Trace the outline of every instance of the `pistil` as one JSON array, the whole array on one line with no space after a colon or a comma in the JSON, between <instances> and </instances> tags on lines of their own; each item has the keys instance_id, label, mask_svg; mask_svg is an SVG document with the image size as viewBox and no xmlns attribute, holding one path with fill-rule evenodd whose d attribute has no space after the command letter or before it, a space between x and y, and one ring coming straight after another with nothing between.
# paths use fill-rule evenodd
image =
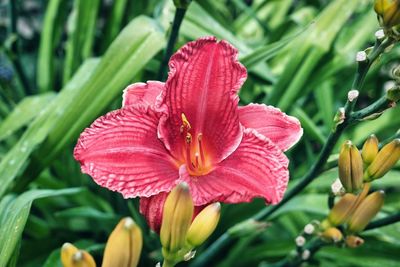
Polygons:
<instances>
[{"instance_id":1,"label":"pistil","mask_svg":"<svg viewBox=\"0 0 400 267\"><path fill-rule=\"evenodd\" d=\"M201 161L204 166L205 164L205 160L204 151L202 145L202 137L203 137L202 133L199 133L197 136L198 143L200 155Z\"/></svg>"},{"instance_id":2,"label":"pistil","mask_svg":"<svg viewBox=\"0 0 400 267\"><path fill-rule=\"evenodd\" d=\"M192 145L193 140L192 135L189 131L191 130L191 126L186 116L182 113L181 120L182 118L182 124L180 128L180 132L184 139L185 149L185 159L186 165L189 171L194 175L201 175L205 171L206 163L205 158L205 154L202 140L203 136L202 132L197 134L197 144ZM191 151L193 149L198 151ZM192 156L193 152L195 152L193 156Z\"/></svg>"}]
</instances>

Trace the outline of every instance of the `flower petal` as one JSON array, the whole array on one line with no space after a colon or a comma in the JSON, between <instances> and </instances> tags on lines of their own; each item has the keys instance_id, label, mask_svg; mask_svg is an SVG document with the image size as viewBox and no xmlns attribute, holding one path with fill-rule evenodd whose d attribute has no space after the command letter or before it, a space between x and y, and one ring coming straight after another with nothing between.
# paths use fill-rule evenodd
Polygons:
<instances>
[{"instance_id":1,"label":"flower petal","mask_svg":"<svg viewBox=\"0 0 400 267\"><path fill-rule=\"evenodd\" d=\"M121 192L125 198L140 196L148 197L161 192L170 191L178 177L178 167L161 142L157 137L157 127L161 114L146 106L132 106L123 109L111 112L99 118L88 128L82 133L74 150L74 156L81 164L82 172L89 174L98 184L111 190Z\"/></svg>"},{"instance_id":2,"label":"flower petal","mask_svg":"<svg viewBox=\"0 0 400 267\"><path fill-rule=\"evenodd\" d=\"M237 111L238 98L237 93L247 76L246 70L237 60L237 50L225 41L217 42L216 37L206 37L187 44L172 56L169 64L170 70L165 92L165 102L168 108L169 117L161 124L160 135L166 146L176 157L180 157L182 152L183 137L180 133L180 128L182 124L182 112L187 117L192 129L191 134L195 138L197 134L202 133L205 147L215 160L219 161L225 158L235 150L240 142L242 135L242 131L239 121Z\"/></svg>"},{"instance_id":3,"label":"flower petal","mask_svg":"<svg viewBox=\"0 0 400 267\"><path fill-rule=\"evenodd\" d=\"M150 197L144 197L140 198L140 213L145 217L148 224L151 229L156 232L159 233L161 226L163 211L163 207L166 199L168 195L168 193L164 192Z\"/></svg>"},{"instance_id":4,"label":"flower petal","mask_svg":"<svg viewBox=\"0 0 400 267\"><path fill-rule=\"evenodd\" d=\"M140 198L140 213L145 217L148 224L151 229L156 232L159 233L161 227L163 211L164 204L168 194L164 192L150 197L144 197ZM197 215L198 213L206 207L205 205L201 206L194 206L193 220Z\"/></svg>"},{"instance_id":5,"label":"flower petal","mask_svg":"<svg viewBox=\"0 0 400 267\"><path fill-rule=\"evenodd\" d=\"M287 150L299 141L303 133L300 123L296 117L289 116L282 112L277 108L271 106L267 106L263 104L250 104L243 107L239 107L239 114L240 122L247 128L251 128L270 139L285 152Z\"/></svg>"},{"instance_id":6,"label":"flower petal","mask_svg":"<svg viewBox=\"0 0 400 267\"><path fill-rule=\"evenodd\" d=\"M153 105L162 100L158 97L164 90L164 83L157 81L147 81L147 83L135 83L130 85L124 90L123 97L123 101L122 106L125 107L130 106L136 104Z\"/></svg>"},{"instance_id":7,"label":"flower petal","mask_svg":"<svg viewBox=\"0 0 400 267\"><path fill-rule=\"evenodd\" d=\"M271 140L252 129L245 129L242 142L236 151L226 159L219 164L213 171L204 176L190 177L184 165L180 167L180 179L188 183L190 187L195 205L202 205L217 201L229 203L249 202L256 197L261 197L265 199L267 203L276 204L281 200L286 189L289 177L288 167L288 160L281 150Z\"/></svg>"}]
</instances>

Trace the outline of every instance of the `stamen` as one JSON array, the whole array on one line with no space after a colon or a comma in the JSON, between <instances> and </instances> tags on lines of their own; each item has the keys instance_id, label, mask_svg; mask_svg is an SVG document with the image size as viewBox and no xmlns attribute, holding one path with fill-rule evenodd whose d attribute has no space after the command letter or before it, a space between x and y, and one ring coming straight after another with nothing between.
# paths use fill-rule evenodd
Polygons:
<instances>
[{"instance_id":1,"label":"stamen","mask_svg":"<svg viewBox=\"0 0 400 267\"><path fill-rule=\"evenodd\" d=\"M204 166L205 164L205 160L204 151L202 145L202 135L203 137L202 133L199 133L197 136L198 143L200 155L201 161Z\"/></svg>"}]
</instances>

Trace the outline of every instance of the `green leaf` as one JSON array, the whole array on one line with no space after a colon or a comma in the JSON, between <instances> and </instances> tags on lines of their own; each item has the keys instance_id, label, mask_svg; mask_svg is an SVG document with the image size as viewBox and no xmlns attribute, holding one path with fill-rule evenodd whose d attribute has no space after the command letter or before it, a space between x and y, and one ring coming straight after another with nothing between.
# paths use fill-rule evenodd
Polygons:
<instances>
[{"instance_id":1,"label":"green leaf","mask_svg":"<svg viewBox=\"0 0 400 267\"><path fill-rule=\"evenodd\" d=\"M63 27L63 13L66 13L66 5L68 1L64 0L50 0L46 10L40 42L39 52L37 66L37 77L36 77L40 93L46 91L53 90L55 73L54 62L55 61L54 54L58 41L57 35Z\"/></svg>"},{"instance_id":2,"label":"green leaf","mask_svg":"<svg viewBox=\"0 0 400 267\"><path fill-rule=\"evenodd\" d=\"M271 218L276 218L285 213L292 212L297 212L301 211L318 215L323 216L328 214L327 203L327 194L314 194L308 193L310 194L306 194L298 196L283 206L272 215Z\"/></svg>"},{"instance_id":3,"label":"green leaf","mask_svg":"<svg viewBox=\"0 0 400 267\"><path fill-rule=\"evenodd\" d=\"M4 216L5 219L0 230L0 266L6 266L10 258L14 251L16 245L20 238L25 226L29 213L32 203L35 199L49 197L71 194L74 194L82 192L82 188L69 188L71 189L55 190L36 190L28 191L22 194L18 197L11 203L9 208Z\"/></svg>"},{"instance_id":4,"label":"green leaf","mask_svg":"<svg viewBox=\"0 0 400 267\"><path fill-rule=\"evenodd\" d=\"M154 21L144 16L140 16L129 23L111 45L94 71L90 79L74 94L68 96L68 103L63 103L63 108L60 115L54 123L52 130L49 134L48 138L41 148L39 153L42 162L46 165L67 145L73 142L79 136L80 132L102 113L107 106L117 97L122 96L122 90L132 81L134 77L146 64L165 44L165 40Z\"/></svg>"},{"instance_id":5,"label":"green leaf","mask_svg":"<svg viewBox=\"0 0 400 267\"><path fill-rule=\"evenodd\" d=\"M0 163L0 179L3 183L0 183L0 197L4 194L17 175L25 167L29 157L36 147L44 141L50 131L54 126L54 122L58 119L61 111L66 108L70 100L70 93L73 93L75 89L81 88L88 78L89 78L94 66L97 65L97 60L92 60L85 63L74 77L68 84L62 93L50 104L46 108L32 123L19 140L13 147L4 157Z\"/></svg>"},{"instance_id":6,"label":"green leaf","mask_svg":"<svg viewBox=\"0 0 400 267\"><path fill-rule=\"evenodd\" d=\"M0 141L3 140L24 126L28 125L29 123L43 111L47 104L51 102L55 95L54 93L47 93L45 94L37 95L24 98L12 111L0 125Z\"/></svg>"},{"instance_id":7,"label":"green leaf","mask_svg":"<svg viewBox=\"0 0 400 267\"><path fill-rule=\"evenodd\" d=\"M74 8L70 14L68 26L69 32L69 37L66 46L66 57L64 67L64 72L63 79L65 85L84 59L87 59L91 53L95 30L97 13L100 1L98 0L87 0L85 1L75 0L74 4Z\"/></svg>"}]
</instances>

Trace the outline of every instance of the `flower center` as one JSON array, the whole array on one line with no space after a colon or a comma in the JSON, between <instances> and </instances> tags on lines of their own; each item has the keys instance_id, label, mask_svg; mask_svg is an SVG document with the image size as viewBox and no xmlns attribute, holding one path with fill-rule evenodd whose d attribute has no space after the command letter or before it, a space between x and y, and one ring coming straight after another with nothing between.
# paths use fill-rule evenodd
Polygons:
<instances>
[{"instance_id":1,"label":"flower center","mask_svg":"<svg viewBox=\"0 0 400 267\"><path fill-rule=\"evenodd\" d=\"M184 157L184 162L186 163L187 169L190 175L197 176L205 175L210 172L212 168L210 163L207 159L202 138L203 140L203 133L197 133L195 142L193 141L193 137L190 131L192 129L190 124L184 113L182 113L182 124L180 130L181 134L184 139L184 150L185 148Z\"/></svg>"}]
</instances>

